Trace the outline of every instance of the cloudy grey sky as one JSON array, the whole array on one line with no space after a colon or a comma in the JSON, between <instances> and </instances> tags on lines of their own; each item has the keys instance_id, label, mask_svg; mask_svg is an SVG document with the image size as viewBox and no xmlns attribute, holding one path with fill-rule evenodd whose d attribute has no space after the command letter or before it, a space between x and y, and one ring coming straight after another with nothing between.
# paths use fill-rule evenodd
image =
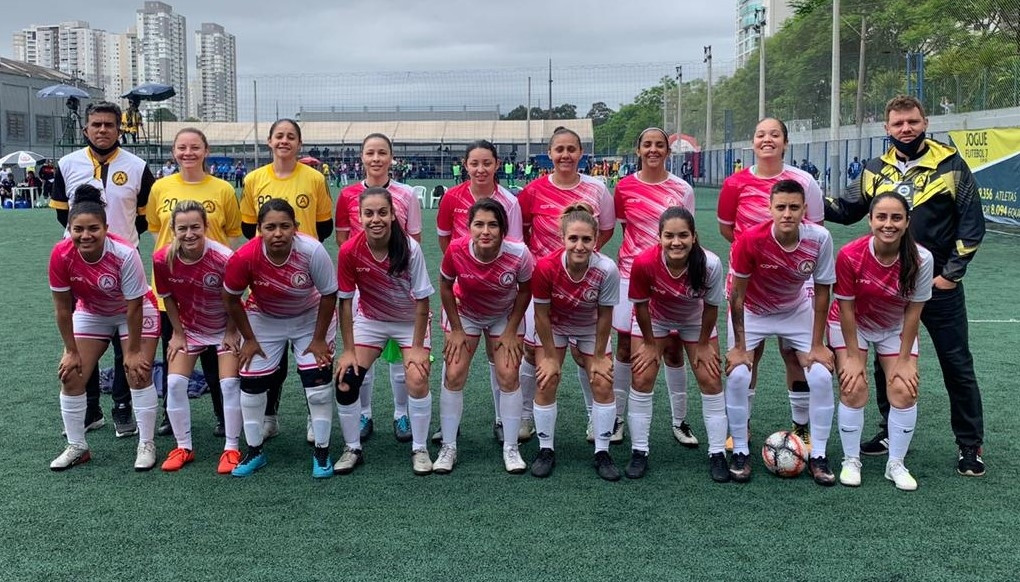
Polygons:
<instances>
[{"instance_id":1,"label":"cloudy grey sky","mask_svg":"<svg viewBox=\"0 0 1020 582\"><path fill-rule=\"evenodd\" d=\"M553 58L554 102L578 102L579 110L592 100L604 100L612 106L628 101L638 89L673 71L673 64L686 63L685 80L703 74L702 46L712 45L716 66L733 71L736 0L653 0L644 2L629 0L513 0L498 3L484 0L343 0L336 2L282 2L278 0L248 0L244 3L201 0L175 0L167 2L187 18L189 53L194 54L194 31L204 22L218 22L237 38L239 85L248 86L253 78L259 78L260 112L270 101L284 99L287 107L314 107L328 103L409 103L407 95L393 87L397 72L445 72L425 79L426 85L446 85L445 92L473 91L515 94L494 98L504 108L526 92L526 78L533 75L536 101L549 89L545 79L548 59ZM12 56L11 33L31 24L50 24L65 20L86 20L93 27L119 33L134 25L136 9L142 6L142 1L83 2L66 0L43 0L32 5L35 10L5 10L0 23L2 55ZM458 105L471 99L437 94L425 99L428 103ZM583 89L569 89L572 76ZM351 83L363 86L352 92ZM267 101L263 89L273 94Z\"/></svg>"}]
</instances>

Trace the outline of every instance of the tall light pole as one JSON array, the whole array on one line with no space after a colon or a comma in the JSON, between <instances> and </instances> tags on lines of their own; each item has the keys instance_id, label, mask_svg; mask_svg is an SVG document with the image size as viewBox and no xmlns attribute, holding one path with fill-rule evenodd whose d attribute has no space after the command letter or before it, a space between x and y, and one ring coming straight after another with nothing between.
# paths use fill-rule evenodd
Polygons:
<instances>
[{"instance_id":1,"label":"tall light pole","mask_svg":"<svg viewBox=\"0 0 1020 582\"><path fill-rule=\"evenodd\" d=\"M758 36L759 60L759 111L758 118L761 119L765 117L765 41L764 43L766 22L765 15L766 11L764 7L757 7L754 12L754 28Z\"/></svg>"},{"instance_id":2,"label":"tall light pole","mask_svg":"<svg viewBox=\"0 0 1020 582\"><path fill-rule=\"evenodd\" d=\"M833 0L831 77L830 98L831 105L830 110L830 136L829 167L829 194L834 198L839 197L840 185L840 159L838 145L840 122L840 0Z\"/></svg>"},{"instance_id":3,"label":"tall light pole","mask_svg":"<svg viewBox=\"0 0 1020 582\"><path fill-rule=\"evenodd\" d=\"M677 90L676 128L677 140L677 154L674 159L673 164L673 172L679 172L680 161L682 154L680 149L681 145L680 143L682 132L682 95L683 73L683 67L679 64L676 68Z\"/></svg>"},{"instance_id":4,"label":"tall light pole","mask_svg":"<svg viewBox=\"0 0 1020 582\"><path fill-rule=\"evenodd\" d=\"M712 144L713 131L712 122L712 49L710 45L704 47L704 61L707 65L706 125L705 143L702 151L707 151Z\"/></svg>"}]
</instances>

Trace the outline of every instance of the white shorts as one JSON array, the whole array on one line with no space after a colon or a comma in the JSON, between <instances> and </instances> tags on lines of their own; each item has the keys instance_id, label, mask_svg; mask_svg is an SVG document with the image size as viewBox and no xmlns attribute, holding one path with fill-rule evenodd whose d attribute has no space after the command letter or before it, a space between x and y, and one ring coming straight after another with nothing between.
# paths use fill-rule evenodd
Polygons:
<instances>
[{"instance_id":1,"label":"white shorts","mask_svg":"<svg viewBox=\"0 0 1020 582\"><path fill-rule=\"evenodd\" d=\"M618 333L627 334L633 334L632 328L635 327L633 303L629 299L629 278L621 278L619 286L619 298L618 302L613 308L613 319L612 323L613 327Z\"/></svg>"},{"instance_id":2,"label":"white shorts","mask_svg":"<svg viewBox=\"0 0 1020 582\"><path fill-rule=\"evenodd\" d=\"M312 354L304 354L313 337L319 308L315 308L290 318L277 318L268 316L258 312L248 312L248 317L252 330L266 357L255 356L246 370L241 370L240 375L246 377L255 377L268 375L277 370L288 341L292 343L292 351L299 370L317 368L318 364ZM336 342L337 319L334 312L325 338L331 353L335 352Z\"/></svg>"},{"instance_id":3,"label":"white shorts","mask_svg":"<svg viewBox=\"0 0 1020 582\"><path fill-rule=\"evenodd\" d=\"M593 356L595 352L595 334L579 336L568 336L553 333L554 342L556 348L564 349L569 345L576 347L582 354L589 356ZM611 344L607 342L606 351L606 355L611 355L612 351ZM534 346L541 349L542 345L536 336Z\"/></svg>"},{"instance_id":4,"label":"white shorts","mask_svg":"<svg viewBox=\"0 0 1020 582\"><path fill-rule=\"evenodd\" d=\"M538 344L536 336L535 323L535 317L534 300L532 299L529 303L524 316L523 321L525 329L524 341L528 344L534 346Z\"/></svg>"},{"instance_id":5,"label":"white shorts","mask_svg":"<svg viewBox=\"0 0 1020 582\"><path fill-rule=\"evenodd\" d=\"M353 325L353 333L356 346L367 347L382 350L387 342L391 339L397 342L402 349L411 348L413 344L414 328L414 322L395 322L371 320L358 313L354 318ZM426 327L424 341L424 349L430 349L430 338L431 316Z\"/></svg>"},{"instance_id":6,"label":"white shorts","mask_svg":"<svg viewBox=\"0 0 1020 582\"><path fill-rule=\"evenodd\" d=\"M488 337L495 338L500 336L506 329L508 322L508 316L505 315L493 317L485 320L475 320L466 316L461 313L460 318L462 327L466 335L472 337L480 337L484 331ZM445 332L449 333L451 331L449 320L444 309L441 315L441 324ZM518 327L517 335L522 337L525 333L525 326L523 318Z\"/></svg>"},{"instance_id":7,"label":"white shorts","mask_svg":"<svg viewBox=\"0 0 1020 582\"><path fill-rule=\"evenodd\" d=\"M858 346L861 351L867 352L869 344L873 346L877 354L881 357L894 357L899 355L902 344L901 340L902 330L898 329L886 332L866 332L858 328L857 333ZM846 348L841 326L839 322L828 322L828 332L829 346L834 350L841 350ZM916 337L911 347L911 355L917 357L919 353L919 346Z\"/></svg>"},{"instance_id":8,"label":"white shorts","mask_svg":"<svg viewBox=\"0 0 1020 582\"><path fill-rule=\"evenodd\" d=\"M79 338L103 340L109 340L116 335L122 339L128 338L127 315L103 316L87 313L77 309L72 315L74 337ZM142 304L142 324L141 337L147 339L160 338L160 316L155 304L143 299Z\"/></svg>"},{"instance_id":9,"label":"white shorts","mask_svg":"<svg viewBox=\"0 0 1020 582\"><path fill-rule=\"evenodd\" d=\"M186 344L186 351L187 355L196 355L202 353L209 347L215 347L218 354L226 353L230 350L223 349L223 342L225 335L225 330L215 333L193 333L189 330L185 328Z\"/></svg>"},{"instance_id":10,"label":"white shorts","mask_svg":"<svg viewBox=\"0 0 1020 582\"><path fill-rule=\"evenodd\" d=\"M805 301L794 310L785 313L763 316L754 314L745 309L744 313L745 335L745 349L754 350L766 339L771 336L777 337L780 341L781 348L794 350L806 353L810 351L811 347L814 318L813 302ZM727 317L728 331L727 345L730 350L734 347L734 337L731 317L729 312Z\"/></svg>"},{"instance_id":11,"label":"white shorts","mask_svg":"<svg viewBox=\"0 0 1020 582\"><path fill-rule=\"evenodd\" d=\"M667 322L652 320L652 325L653 335L656 339L660 339L676 333L684 343L696 343L699 341L701 332L701 325L677 324ZM642 333L636 319L632 323L631 335L638 338L642 337ZM714 326L711 333L711 339L717 338L717 331Z\"/></svg>"}]
</instances>

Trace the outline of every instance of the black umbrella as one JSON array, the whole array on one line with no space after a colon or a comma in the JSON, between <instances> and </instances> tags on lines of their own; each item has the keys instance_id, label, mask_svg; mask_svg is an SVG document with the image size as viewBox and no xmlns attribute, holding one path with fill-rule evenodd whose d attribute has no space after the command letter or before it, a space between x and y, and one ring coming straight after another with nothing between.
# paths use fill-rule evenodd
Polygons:
<instances>
[{"instance_id":1,"label":"black umbrella","mask_svg":"<svg viewBox=\"0 0 1020 582\"><path fill-rule=\"evenodd\" d=\"M172 86L159 83L148 82L140 85L134 88L122 96L124 98L135 98L139 100L152 101L163 101L175 96L176 92Z\"/></svg>"},{"instance_id":2,"label":"black umbrella","mask_svg":"<svg viewBox=\"0 0 1020 582\"><path fill-rule=\"evenodd\" d=\"M61 84L45 87L37 92L37 97L42 98L68 98L73 97L83 99L90 99L91 97L87 92L79 88L73 86Z\"/></svg>"}]
</instances>

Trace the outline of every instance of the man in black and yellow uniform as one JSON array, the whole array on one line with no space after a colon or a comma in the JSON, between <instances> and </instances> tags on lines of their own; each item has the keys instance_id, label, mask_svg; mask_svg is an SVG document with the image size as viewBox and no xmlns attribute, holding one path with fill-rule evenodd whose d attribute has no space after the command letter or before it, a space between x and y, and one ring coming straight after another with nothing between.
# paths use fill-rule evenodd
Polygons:
<instances>
[{"instance_id":1,"label":"man in black and yellow uniform","mask_svg":"<svg viewBox=\"0 0 1020 582\"><path fill-rule=\"evenodd\" d=\"M950 400L951 424L959 450L957 468L960 475L981 476L985 471L981 448L983 441L983 409L968 342L968 322L962 278L985 233L984 219L975 181L967 165L954 148L925 137L928 121L921 103L913 97L900 96L890 100L886 107L885 128L894 147L880 157L867 161L859 181L851 185L844 198L826 200L825 220L850 225L866 216L872 199L882 193L894 191L904 196L911 207L909 229L915 240L931 252L935 260L932 298L924 306L921 319L933 342ZM889 407L882 368L876 364L875 374L877 398L883 419L881 432L862 446L862 453L875 455L887 453L887 422Z\"/></svg>"}]
</instances>

